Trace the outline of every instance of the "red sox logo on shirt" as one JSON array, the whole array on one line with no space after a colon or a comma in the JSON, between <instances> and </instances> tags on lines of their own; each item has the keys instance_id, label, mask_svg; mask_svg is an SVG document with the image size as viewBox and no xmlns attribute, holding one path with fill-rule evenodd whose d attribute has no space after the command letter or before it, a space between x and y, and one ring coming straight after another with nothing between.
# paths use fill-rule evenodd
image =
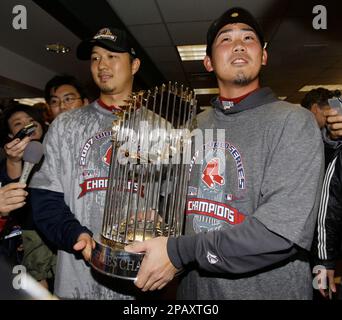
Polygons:
<instances>
[{"instance_id":1,"label":"red sox logo on shirt","mask_svg":"<svg viewBox=\"0 0 342 320\"><path fill-rule=\"evenodd\" d=\"M208 162L203 171L201 178L204 183L210 188L214 188L215 184L215 183L221 186L225 184L224 178L219 173L219 169L220 159L218 158L214 158Z\"/></svg>"},{"instance_id":2,"label":"red sox logo on shirt","mask_svg":"<svg viewBox=\"0 0 342 320\"><path fill-rule=\"evenodd\" d=\"M225 163L228 157L232 159L235 166L235 170L230 172L231 175L235 173L237 181L237 190L242 191L246 189L246 182L245 171L241 155L237 148L233 145L228 142L211 142L205 146L206 151L207 149L206 160L203 171L202 170L201 180L206 188L213 189L224 186L227 182L224 177L226 169L225 167Z\"/></svg>"},{"instance_id":3,"label":"red sox logo on shirt","mask_svg":"<svg viewBox=\"0 0 342 320\"><path fill-rule=\"evenodd\" d=\"M80 184L81 191L78 197L79 199L89 192L105 190L107 189L108 181L108 168L110 164L112 151L112 145L110 139L112 132L111 130L105 130L107 131L100 132L88 139L81 150L80 159L79 163L82 169L82 174ZM89 157L94 149L99 150L96 152L100 152L104 155L100 158L102 162L94 168L94 163L90 167L88 162Z\"/></svg>"},{"instance_id":4,"label":"red sox logo on shirt","mask_svg":"<svg viewBox=\"0 0 342 320\"><path fill-rule=\"evenodd\" d=\"M103 132L87 140L81 152L80 160L80 164L83 168L81 177L82 177L80 184L81 191L78 198L85 196L86 194L90 192L107 190L108 186L108 169L110 165L112 155L113 147L111 141L107 138L111 136L111 132ZM92 150L96 145L96 153L100 153L103 155L98 159L101 159L96 169L88 167L88 162L87 160L90 155ZM122 188L129 193L132 188L134 193L138 193L138 182L133 182L129 179L126 186L118 186L118 191ZM144 198L144 187L143 184L140 188L140 196Z\"/></svg>"},{"instance_id":5,"label":"red sox logo on shirt","mask_svg":"<svg viewBox=\"0 0 342 320\"><path fill-rule=\"evenodd\" d=\"M102 160L108 167L110 164L112 153L112 149L113 151L112 144L107 150L105 153L105 154L102 158Z\"/></svg>"},{"instance_id":6,"label":"red sox logo on shirt","mask_svg":"<svg viewBox=\"0 0 342 320\"><path fill-rule=\"evenodd\" d=\"M200 180L198 185L197 179L193 180L194 185L189 186L186 211L186 216L192 216L192 225L195 233L219 230L227 225L237 225L241 223L245 220L246 214L244 211L244 207L239 204L239 201L244 199L246 192L246 184L245 169L243 164L242 157L237 147L226 141L224 142L213 141L208 143L204 146L205 156L201 163ZM193 161L197 161L196 157L200 152L195 153ZM195 175L199 174L195 170Z\"/></svg>"}]
</instances>

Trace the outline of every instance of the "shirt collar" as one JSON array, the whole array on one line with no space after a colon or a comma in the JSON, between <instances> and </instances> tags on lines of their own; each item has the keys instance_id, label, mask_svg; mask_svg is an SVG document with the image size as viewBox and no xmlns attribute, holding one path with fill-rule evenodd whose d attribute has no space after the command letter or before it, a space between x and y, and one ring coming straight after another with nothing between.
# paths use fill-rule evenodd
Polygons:
<instances>
[{"instance_id":1,"label":"shirt collar","mask_svg":"<svg viewBox=\"0 0 342 320\"><path fill-rule=\"evenodd\" d=\"M220 100L224 110L227 110L233 107L234 107L234 105L239 103L245 98L254 92L260 89L259 87L249 92L248 93L238 97L234 98L228 98L220 96L219 99Z\"/></svg>"},{"instance_id":2,"label":"shirt collar","mask_svg":"<svg viewBox=\"0 0 342 320\"><path fill-rule=\"evenodd\" d=\"M104 101L99 98L97 101L97 102L99 105L101 107L112 112L118 111L121 110L120 107L113 105L107 105Z\"/></svg>"}]
</instances>

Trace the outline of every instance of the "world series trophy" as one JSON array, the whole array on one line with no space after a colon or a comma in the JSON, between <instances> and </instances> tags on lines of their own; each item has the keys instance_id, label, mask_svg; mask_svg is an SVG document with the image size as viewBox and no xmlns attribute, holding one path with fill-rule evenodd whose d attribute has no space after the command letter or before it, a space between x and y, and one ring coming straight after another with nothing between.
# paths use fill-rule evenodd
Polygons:
<instances>
[{"instance_id":1,"label":"world series trophy","mask_svg":"<svg viewBox=\"0 0 342 320\"><path fill-rule=\"evenodd\" d=\"M90 263L93 268L100 272L109 276L130 280L135 280L145 254L141 253L129 253L124 250L125 245L138 241L142 241L161 236L177 236L181 234L183 229L185 203L190 162L191 137L190 133L193 128L196 112L196 99L192 91L176 84L169 83L153 90L132 95L126 106L122 107L113 123L112 131L113 135L112 152L109 176L101 234L94 237L96 245L93 251Z\"/></svg>"}]
</instances>

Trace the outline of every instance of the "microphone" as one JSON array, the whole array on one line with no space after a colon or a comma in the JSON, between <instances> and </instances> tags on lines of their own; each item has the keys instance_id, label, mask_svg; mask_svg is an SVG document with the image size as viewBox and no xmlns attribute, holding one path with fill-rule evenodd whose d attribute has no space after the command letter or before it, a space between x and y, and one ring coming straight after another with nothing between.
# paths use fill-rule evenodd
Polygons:
<instances>
[{"instance_id":1,"label":"microphone","mask_svg":"<svg viewBox=\"0 0 342 320\"><path fill-rule=\"evenodd\" d=\"M39 163L43 155L43 146L40 142L36 141L30 141L24 151L23 158L24 164L21 176L19 182L22 183L26 183L29 176L34 166L34 165Z\"/></svg>"}]
</instances>

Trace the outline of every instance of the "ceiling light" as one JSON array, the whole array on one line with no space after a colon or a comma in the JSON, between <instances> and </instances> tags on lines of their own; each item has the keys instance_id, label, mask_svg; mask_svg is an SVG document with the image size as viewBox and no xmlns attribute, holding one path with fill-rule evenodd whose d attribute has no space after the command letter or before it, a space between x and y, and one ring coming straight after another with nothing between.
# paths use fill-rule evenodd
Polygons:
<instances>
[{"instance_id":1,"label":"ceiling light","mask_svg":"<svg viewBox=\"0 0 342 320\"><path fill-rule=\"evenodd\" d=\"M198 95L204 95L213 94L217 94L219 93L219 89L217 88L196 88L198 89L194 89L195 94Z\"/></svg>"},{"instance_id":2,"label":"ceiling light","mask_svg":"<svg viewBox=\"0 0 342 320\"><path fill-rule=\"evenodd\" d=\"M314 89L316 89L320 87L324 88L328 90L334 91L335 90L342 90L342 84L332 84L326 85L321 84L317 85L309 85L303 86L300 90L299 88L299 92L308 92Z\"/></svg>"},{"instance_id":3,"label":"ceiling light","mask_svg":"<svg viewBox=\"0 0 342 320\"><path fill-rule=\"evenodd\" d=\"M37 103L44 103L46 102L44 98L21 98L19 99L14 99L14 101L16 101L20 103L21 104L32 106Z\"/></svg>"},{"instance_id":4,"label":"ceiling light","mask_svg":"<svg viewBox=\"0 0 342 320\"><path fill-rule=\"evenodd\" d=\"M64 54L69 52L70 50L70 48L62 44L56 43L52 44L49 44L45 46L46 50L50 52L59 53L60 53Z\"/></svg>"},{"instance_id":5,"label":"ceiling light","mask_svg":"<svg viewBox=\"0 0 342 320\"><path fill-rule=\"evenodd\" d=\"M177 46L177 49L181 58L182 61L186 61L203 60L206 54L206 45L187 45L185 46Z\"/></svg>"},{"instance_id":6,"label":"ceiling light","mask_svg":"<svg viewBox=\"0 0 342 320\"><path fill-rule=\"evenodd\" d=\"M287 98L287 96L279 96L278 99L281 100L286 100Z\"/></svg>"}]
</instances>

